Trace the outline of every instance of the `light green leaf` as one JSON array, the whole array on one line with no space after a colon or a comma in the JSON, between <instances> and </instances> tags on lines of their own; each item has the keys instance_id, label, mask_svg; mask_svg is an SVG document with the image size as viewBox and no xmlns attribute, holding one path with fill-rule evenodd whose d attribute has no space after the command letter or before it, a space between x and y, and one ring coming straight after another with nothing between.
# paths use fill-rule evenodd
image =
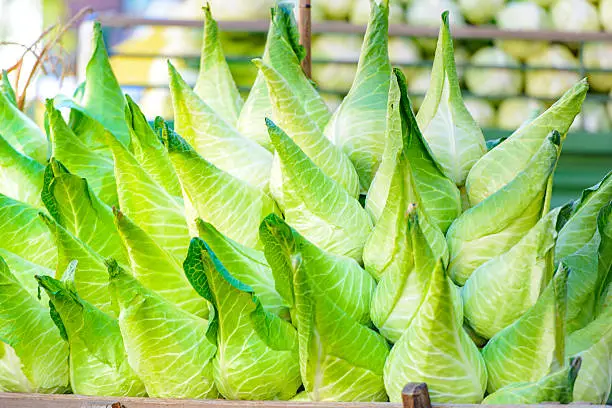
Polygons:
<instances>
[{"instance_id":1,"label":"light green leaf","mask_svg":"<svg viewBox=\"0 0 612 408\"><path fill-rule=\"evenodd\" d=\"M42 207L40 196L43 180L44 166L33 159L16 151L0 134L0 193L4 194L15 199L29 204L36 207Z\"/></svg>"},{"instance_id":2,"label":"light green leaf","mask_svg":"<svg viewBox=\"0 0 612 408\"><path fill-rule=\"evenodd\" d=\"M128 364L127 357L117 320L103 312L79 297L74 286L74 267L68 269L61 282L49 276L36 276L37 281L49 296L54 309L61 320L61 326L65 331L68 339L70 358L70 372L71 386L74 393L84 395L109 396L145 396L146 392L142 383Z\"/></svg>"},{"instance_id":3,"label":"light green leaf","mask_svg":"<svg viewBox=\"0 0 612 408\"><path fill-rule=\"evenodd\" d=\"M27 260L18 255L4 249L0 249L0 257L2 257L14 276L25 290L33 296L37 295L38 286L33 276L42 274L49 275L54 273L53 269L38 265ZM48 304L48 298L45 296L41 296L40 303L46 305Z\"/></svg>"},{"instance_id":4,"label":"light green leaf","mask_svg":"<svg viewBox=\"0 0 612 408\"><path fill-rule=\"evenodd\" d=\"M57 261L57 250L52 236L38 215L39 210L24 203L15 200L0 194L0 247L32 263L51 269L55 269Z\"/></svg>"},{"instance_id":5,"label":"light green leaf","mask_svg":"<svg viewBox=\"0 0 612 408\"><path fill-rule=\"evenodd\" d=\"M132 273L145 287L160 295L169 302L194 315L204 318L208 318L208 303L195 292L185 277L179 260L163 248L160 243L133 222L130 218L119 211L115 211L115 223L123 242L127 249Z\"/></svg>"},{"instance_id":6,"label":"light green leaf","mask_svg":"<svg viewBox=\"0 0 612 408\"><path fill-rule=\"evenodd\" d=\"M256 143L244 137L230 124L225 121L189 87L172 65L168 62L170 81L170 88L174 109L174 129L202 156L216 166L234 176L258 188L266 189L269 180L272 161L272 154Z\"/></svg>"},{"instance_id":7,"label":"light green leaf","mask_svg":"<svg viewBox=\"0 0 612 408\"><path fill-rule=\"evenodd\" d=\"M572 393L576 379L581 369L581 359L576 359L564 368L550 374L542 378L535 382L523 382L511 384L487 396L482 403L491 405L530 404L538 404L546 402L555 402L563 404L569 404L572 400Z\"/></svg>"},{"instance_id":8,"label":"light green leaf","mask_svg":"<svg viewBox=\"0 0 612 408\"><path fill-rule=\"evenodd\" d=\"M560 207L545 216L512 247L507 251L490 259L475 269L463 287L462 294L466 321L479 336L488 339L521 317L535 303L555 272L548 261L557 236L556 225Z\"/></svg>"},{"instance_id":9,"label":"light green leaf","mask_svg":"<svg viewBox=\"0 0 612 408\"><path fill-rule=\"evenodd\" d=\"M277 399L286 400L295 395L301 383L298 359L297 334L294 328L287 322L275 316L279 323L287 327L284 331L286 346L280 349L271 348L258 333L257 324L266 324L265 320L251 318L258 313L265 313L262 308L258 310L253 299L253 289L238 280L229 272L204 241L199 238L193 238L184 265L185 273L194 288L214 305L218 322L216 341L218 349L214 362L214 377L218 390L225 398L235 400L262 400Z\"/></svg>"},{"instance_id":10,"label":"light green leaf","mask_svg":"<svg viewBox=\"0 0 612 408\"><path fill-rule=\"evenodd\" d=\"M288 83L300 100L302 106L310 118L322 130L330 119L329 110L321 97L303 73L300 63L305 55L305 50L299 43L299 35L293 12L292 7L286 4L277 6L272 12L271 22L267 38L264 54L262 58L265 63L275 69ZM265 118L272 116L273 110L266 83L262 72L258 74L240 115L238 123L238 130L246 137L253 140L270 150L274 149L268 135Z\"/></svg>"},{"instance_id":11,"label":"light green leaf","mask_svg":"<svg viewBox=\"0 0 612 408\"><path fill-rule=\"evenodd\" d=\"M40 212L39 217L46 225L54 238L55 245L57 246L57 266L55 274L58 278L70 265L74 261L78 261L78 267L74 276L75 280L76 288L82 299L87 301L104 312L113 316L117 316L117 308L111 304L111 300L108 288L108 275L103 258L80 240L73 235L50 217Z\"/></svg>"},{"instance_id":12,"label":"light green leaf","mask_svg":"<svg viewBox=\"0 0 612 408\"><path fill-rule=\"evenodd\" d=\"M203 158L186 142L179 136L173 132L167 132L164 136L164 142L181 183L184 194L186 211L193 211L192 217L188 217L188 222L192 223L192 235L197 235L197 229L195 225L195 218L200 218L214 225L221 233L243 245L252 248L260 247L257 229L262 219L271 212L280 212L273 200L261 190L238 179L218 168Z\"/></svg>"},{"instance_id":13,"label":"light green leaf","mask_svg":"<svg viewBox=\"0 0 612 408\"><path fill-rule=\"evenodd\" d=\"M609 397L612 384L612 308L608 307L599 317L583 328L574 332L568 337L566 345L566 356L571 357L582 357L582 366L573 390L573 399L577 402L584 402L596 404L605 404Z\"/></svg>"},{"instance_id":14,"label":"light green leaf","mask_svg":"<svg viewBox=\"0 0 612 408\"><path fill-rule=\"evenodd\" d=\"M287 134L270 120L266 119L270 136L279 157L284 181L285 217L288 223L313 244L333 254L350 257L361 263L363 249L366 240L372 229L372 224L369 216L356 199L350 196L343 187L324 173L300 148Z\"/></svg>"},{"instance_id":15,"label":"light green leaf","mask_svg":"<svg viewBox=\"0 0 612 408\"><path fill-rule=\"evenodd\" d=\"M471 168L487 151L484 137L481 130L468 111L463 101L455 64L453 45L450 31L448 10L442 14L442 20L432 69L430 85L417 115L417 122L435 157L445 173L457 186L463 186Z\"/></svg>"},{"instance_id":16,"label":"light green leaf","mask_svg":"<svg viewBox=\"0 0 612 408\"><path fill-rule=\"evenodd\" d=\"M463 285L475 269L490 259L506 252L513 246L536 224L544 210L549 181L556 165L560 149L560 134L554 131L544 141L525 169L500 190L465 212L452 224L446 235L450 252L449 275L458 285Z\"/></svg>"},{"instance_id":17,"label":"light green leaf","mask_svg":"<svg viewBox=\"0 0 612 408\"><path fill-rule=\"evenodd\" d=\"M166 150L161 141L161 133L164 128L163 118L156 118L156 129L160 134L159 136L153 131L144 115L139 108L127 94L126 96L127 101L126 114L126 118L130 131L131 139L130 150L134 155L140 165L158 185L162 186L170 196L182 199L182 195L179 181L170 161Z\"/></svg>"},{"instance_id":18,"label":"light green leaf","mask_svg":"<svg viewBox=\"0 0 612 408\"><path fill-rule=\"evenodd\" d=\"M278 71L260 60L254 60L254 63L263 75L268 87L274 120L293 140L314 163L329 177L339 183L352 197L359 197L359 178L349 158L323 134L322 130L308 114L299 97L298 90L294 90ZM272 168L272 173L270 183L270 190L281 207L284 201L283 180L279 161L276 159Z\"/></svg>"},{"instance_id":19,"label":"light green leaf","mask_svg":"<svg viewBox=\"0 0 612 408\"><path fill-rule=\"evenodd\" d=\"M138 163L135 157L119 142L109 134L106 139L114 158L114 168L118 189L119 204L122 211L158 245L170 254L178 261L182 261L186 255L189 241L189 232L182 200L178 200L171 195L150 176Z\"/></svg>"},{"instance_id":20,"label":"light green leaf","mask_svg":"<svg viewBox=\"0 0 612 408\"><path fill-rule=\"evenodd\" d=\"M8 73L6 70L2 70L0 84L0 93L3 93L6 97L13 105L17 105L16 97L15 92L12 86L8 77Z\"/></svg>"},{"instance_id":21,"label":"light green leaf","mask_svg":"<svg viewBox=\"0 0 612 408\"><path fill-rule=\"evenodd\" d=\"M564 325L566 304L568 270L561 264L552 279L536 303L523 314L518 320L495 335L482 350L488 373L488 392L492 393L511 384L521 382L535 382L548 374L552 371L556 371L564 365L565 339L565 329Z\"/></svg>"},{"instance_id":22,"label":"light green leaf","mask_svg":"<svg viewBox=\"0 0 612 408\"><path fill-rule=\"evenodd\" d=\"M389 77L391 70L388 53L388 28L389 4L388 0L371 1L371 12L354 81L349 92L325 129L326 136L342 149L349 157L355 166L360 179L362 193L367 192L377 170L384 150L384 140L381 136L385 133L385 113L387 109L387 100L389 89Z\"/></svg>"},{"instance_id":23,"label":"light green leaf","mask_svg":"<svg viewBox=\"0 0 612 408\"><path fill-rule=\"evenodd\" d=\"M79 130L83 127L88 128L88 137L83 138L83 134L77 135L65 122L59 110L53 106L53 100L48 100L46 107L46 118L52 150L52 156L63 163L73 173L86 179L94 192L108 205L117 205L118 201L112 154L104 143L106 131L99 125L85 116L78 113L72 116L79 122Z\"/></svg>"},{"instance_id":24,"label":"light green leaf","mask_svg":"<svg viewBox=\"0 0 612 408\"><path fill-rule=\"evenodd\" d=\"M583 79L566 92L558 101L542 114L513 133L509 138L489 152L478 161L471 170L466 181L466 187L471 207L476 205L502 188L518 176L528 165L532 159L537 153L543 141L547 138L551 131L555 130L559 132L563 141L569 128L575 117L580 111L588 89L587 80Z\"/></svg>"},{"instance_id":25,"label":"light green leaf","mask_svg":"<svg viewBox=\"0 0 612 408\"><path fill-rule=\"evenodd\" d=\"M238 118L243 102L226 61L223 51L219 35L217 23L212 16L210 5L206 4L203 8L204 14L204 30L199 72L194 90L197 95L204 101L226 122L231 125L237 124Z\"/></svg>"},{"instance_id":26,"label":"light green leaf","mask_svg":"<svg viewBox=\"0 0 612 408\"><path fill-rule=\"evenodd\" d=\"M121 310L119 317L119 325L130 365L143 382L149 396L155 398L172 398L213 399L219 396L214 384L212 362L218 347L208 341L206 334L208 327L207 321L182 310L146 288L118 266L116 262L110 261L108 265L109 270L111 294Z\"/></svg>"},{"instance_id":27,"label":"light green leaf","mask_svg":"<svg viewBox=\"0 0 612 408\"><path fill-rule=\"evenodd\" d=\"M289 311L287 303L276 290L274 277L263 252L249 248L234 241L219 232L213 225L202 220L197 220L198 236L203 239L219 260L230 272L237 279L252 288L265 310L289 320Z\"/></svg>"},{"instance_id":28,"label":"light green leaf","mask_svg":"<svg viewBox=\"0 0 612 408\"><path fill-rule=\"evenodd\" d=\"M48 144L45 135L32 119L29 118L25 113L21 112L7 94L0 92L0 135L18 152L32 158L40 163L44 163L48 157Z\"/></svg>"},{"instance_id":29,"label":"light green leaf","mask_svg":"<svg viewBox=\"0 0 612 408\"><path fill-rule=\"evenodd\" d=\"M87 180L70 173L63 164L52 157L45 173L45 180L42 195L42 199L51 216L64 228L101 256L116 258L123 266L128 264L127 252L114 224L112 210L97 197L89 187Z\"/></svg>"},{"instance_id":30,"label":"light green leaf","mask_svg":"<svg viewBox=\"0 0 612 408\"><path fill-rule=\"evenodd\" d=\"M63 393L69 390L68 346L61 337L60 333L50 317L48 307L44 306L36 299L36 295L28 292L19 282L10 271L4 260L0 259L0 335L3 352L0 361L0 390L11 392L46 393Z\"/></svg>"},{"instance_id":31,"label":"light green leaf","mask_svg":"<svg viewBox=\"0 0 612 408\"><path fill-rule=\"evenodd\" d=\"M559 233L557 244L555 251L555 259L558 263L568 256L576 252L591 240L597 229L597 215L602 207L612 200L612 170L597 184L583 191L581 197L572 203L572 214Z\"/></svg>"},{"instance_id":32,"label":"light green leaf","mask_svg":"<svg viewBox=\"0 0 612 408\"><path fill-rule=\"evenodd\" d=\"M391 351L386 363L384 372L385 386L392 402L401 402L401 391L407 382L426 382L433 403L479 403L483 398L486 389L487 375L485 365L479 351L462 327L453 297L454 286L446 276L442 262L438 261L429 281L427 292L415 318Z\"/></svg>"}]
</instances>

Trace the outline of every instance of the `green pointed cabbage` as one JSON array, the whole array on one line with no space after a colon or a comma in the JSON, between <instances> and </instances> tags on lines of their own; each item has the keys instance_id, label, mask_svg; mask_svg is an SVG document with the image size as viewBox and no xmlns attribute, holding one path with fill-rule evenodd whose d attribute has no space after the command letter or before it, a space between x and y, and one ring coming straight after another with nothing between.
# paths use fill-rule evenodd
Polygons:
<instances>
[{"instance_id":1,"label":"green pointed cabbage","mask_svg":"<svg viewBox=\"0 0 612 408\"><path fill-rule=\"evenodd\" d=\"M509 250L513 246L537 223L543 213L548 212L546 200L550 192L549 184L559 156L561 139L560 134L554 131L541 144L538 150L524 170L520 172L505 186L462 214L451 226L446 235L450 253L449 274L456 284L463 285L476 269L490 259ZM508 142L507 140L497 148Z\"/></svg>"},{"instance_id":2,"label":"green pointed cabbage","mask_svg":"<svg viewBox=\"0 0 612 408\"><path fill-rule=\"evenodd\" d=\"M442 14L442 21L432 69L430 85L416 117L418 124L434 155L444 172L457 186L462 187L471 168L486 152L486 145L482 132L468 111L462 99L454 58L454 53L449 24L449 15L447 11Z\"/></svg>"},{"instance_id":3,"label":"green pointed cabbage","mask_svg":"<svg viewBox=\"0 0 612 408\"><path fill-rule=\"evenodd\" d=\"M277 289L292 308L292 321L298 330L300 368L303 384L309 401L383 401L387 400L382 377L384 363L388 354L388 346L385 338L359 322L369 320L367 316L369 304L367 294L374 289L373 280L352 259L334 257L318 248L301 236L276 215L271 215L263 221L260 231L265 245L265 253L275 275Z\"/></svg>"},{"instance_id":4,"label":"green pointed cabbage","mask_svg":"<svg viewBox=\"0 0 612 408\"><path fill-rule=\"evenodd\" d=\"M42 305L36 298L36 294L28 292L13 275L4 261L0 257L0 340L0 390L7 392L49 393L63 393L69 391L68 345L62 338L50 315L48 306Z\"/></svg>"},{"instance_id":5,"label":"green pointed cabbage","mask_svg":"<svg viewBox=\"0 0 612 408\"><path fill-rule=\"evenodd\" d=\"M243 101L231 73L223 52L217 24L212 15L210 5L206 4L203 8L204 16L204 29L199 71L195 86L193 91L216 112L224 121L233 126L237 124L238 118L243 105Z\"/></svg>"},{"instance_id":6,"label":"green pointed cabbage","mask_svg":"<svg viewBox=\"0 0 612 408\"><path fill-rule=\"evenodd\" d=\"M254 60L254 64L262 72L269 91L269 97L272 103L272 115L275 121L292 139L315 164L328 176L340 184L352 197L358 197L360 188L358 175L349 158L342 150L325 137L322 130L308 114L299 97L298 90L293 90L285 79L273 68L260 60ZM272 173L270 179L270 190L276 200L282 208L284 201L284 182L279 158L275 157L272 168Z\"/></svg>"},{"instance_id":7,"label":"green pointed cabbage","mask_svg":"<svg viewBox=\"0 0 612 408\"><path fill-rule=\"evenodd\" d=\"M128 359L129 364L144 384L148 395L154 398L176 398L207 399L216 398L218 393L213 380L213 359L217 350L216 346L208 340L207 333L209 326L207 321L180 309L146 288L113 261L108 261L111 293L120 310L118 322Z\"/></svg>"},{"instance_id":8,"label":"green pointed cabbage","mask_svg":"<svg viewBox=\"0 0 612 408\"><path fill-rule=\"evenodd\" d=\"M265 63L278 71L298 97L301 105L312 121L316 124L319 129L323 129L331 117L327 106L310 81L304 74L300 64L305 55L305 50L299 43L299 35L292 8L287 4L280 4L272 10L270 26L262 59ZM263 73L259 72L241 112L238 123L238 130L246 137L255 141L269 150L273 149L264 119L272 116L273 109L265 79Z\"/></svg>"},{"instance_id":9,"label":"green pointed cabbage","mask_svg":"<svg viewBox=\"0 0 612 408\"><path fill-rule=\"evenodd\" d=\"M40 199L40 194L42 186L44 170L44 166L35 160L17 151L0 134L0 193L31 205L35 207L42 207L42 203Z\"/></svg>"},{"instance_id":10,"label":"green pointed cabbage","mask_svg":"<svg viewBox=\"0 0 612 408\"><path fill-rule=\"evenodd\" d=\"M389 89L389 77L391 70L388 53L389 0L377 0L371 2L371 9L369 21L361 51L356 75L349 92L325 128L325 135L335 144L341 147L354 164L360 179L362 193L367 192L378 168L385 148L385 142L381 136L385 133L385 113L387 109L387 100Z\"/></svg>"},{"instance_id":11,"label":"green pointed cabbage","mask_svg":"<svg viewBox=\"0 0 612 408\"><path fill-rule=\"evenodd\" d=\"M93 250L104 257L113 257L124 266L128 264L127 252L113 222L113 216L112 209L102 202L94 193L89 186L87 180L73 174L58 160L52 157L45 171L43 190L41 194L43 201L50 215L63 227Z\"/></svg>"},{"instance_id":12,"label":"green pointed cabbage","mask_svg":"<svg viewBox=\"0 0 612 408\"><path fill-rule=\"evenodd\" d=\"M462 327L460 316L453 298L454 286L446 275L442 262L438 260L432 273L415 317L392 349L384 369L385 387L392 402L400 402L401 392L407 382L426 382L433 403L478 403L482 401L487 383L487 373L483 359L479 351Z\"/></svg>"},{"instance_id":13,"label":"green pointed cabbage","mask_svg":"<svg viewBox=\"0 0 612 408\"><path fill-rule=\"evenodd\" d=\"M74 393L84 395L115 396L146 396L144 385L129 366L117 320L79 297L74 282L74 271L78 266L75 261L66 271L61 281L48 276L37 276L36 280L49 296L54 311L59 318L56 324L66 335L69 346L70 376L70 384Z\"/></svg>"},{"instance_id":14,"label":"green pointed cabbage","mask_svg":"<svg viewBox=\"0 0 612 408\"><path fill-rule=\"evenodd\" d=\"M572 211L570 217L559 233L558 241L555 250L555 258L557 262L562 261L565 257L574 253L590 241L595 233L597 228L597 216L601 208L612 200L612 170L597 184L583 191L581 197L572 203Z\"/></svg>"},{"instance_id":15,"label":"green pointed cabbage","mask_svg":"<svg viewBox=\"0 0 612 408\"><path fill-rule=\"evenodd\" d=\"M479 336L489 339L522 316L529 308L535 304L554 272L549 260L557 237L556 225L560 207L546 215L520 239L521 240L506 252L496 256L476 268L464 285L462 292L465 320Z\"/></svg>"},{"instance_id":16,"label":"green pointed cabbage","mask_svg":"<svg viewBox=\"0 0 612 408\"><path fill-rule=\"evenodd\" d=\"M55 269L57 261L57 252L52 235L38 215L39 210L24 203L0 194L0 248L9 251L22 258L35 264L51 269Z\"/></svg>"},{"instance_id":17,"label":"green pointed cabbage","mask_svg":"<svg viewBox=\"0 0 612 408\"><path fill-rule=\"evenodd\" d=\"M155 239L120 211L115 210L115 225L128 252L130 268L133 276L140 281L142 285L160 295L169 302L192 314L207 319L209 312L208 303L200 296L193 289L184 275L180 261L168 251Z\"/></svg>"},{"instance_id":18,"label":"green pointed cabbage","mask_svg":"<svg viewBox=\"0 0 612 408\"><path fill-rule=\"evenodd\" d=\"M200 98L180 76L172 64L168 62L170 86L174 110L174 129L203 157L219 168L240 179L252 185L263 189L267 189L272 161L272 154L256 143L244 137L230 124L226 122L205 102Z\"/></svg>"},{"instance_id":19,"label":"green pointed cabbage","mask_svg":"<svg viewBox=\"0 0 612 408\"><path fill-rule=\"evenodd\" d=\"M270 120L266 118L270 136L279 158L284 182L284 214L287 221L301 234L315 245L336 255L347 256L361 262L365 242L372 229L372 223L369 216L356 199L349 195L343 187L324 173L300 148L285 132Z\"/></svg>"},{"instance_id":20,"label":"green pointed cabbage","mask_svg":"<svg viewBox=\"0 0 612 408\"><path fill-rule=\"evenodd\" d=\"M276 290L273 274L263 252L249 248L234 241L222 234L211 224L199 219L197 223L199 237L203 239L219 260L231 273L237 279L252 288L254 293L265 310L288 320L289 316L288 304Z\"/></svg>"},{"instance_id":21,"label":"green pointed cabbage","mask_svg":"<svg viewBox=\"0 0 612 408\"><path fill-rule=\"evenodd\" d=\"M251 248L260 247L257 230L262 219L270 213L279 213L276 203L263 191L236 178L213 165L202 157L184 140L178 135L165 127L163 135L166 147L183 189L187 218L192 236L197 235L196 218L200 218L212 224L222 233L241 244Z\"/></svg>"},{"instance_id":22,"label":"green pointed cabbage","mask_svg":"<svg viewBox=\"0 0 612 408\"><path fill-rule=\"evenodd\" d=\"M559 370L543 377L537 381L533 382L523 382L511 384L487 396L482 403L491 405L503 405L536 404L548 402L555 402L563 404L568 404L572 402L572 396L575 383L581 369L581 359L574 359L570 364Z\"/></svg>"},{"instance_id":23,"label":"green pointed cabbage","mask_svg":"<svg viewBox=\"0 0 612 408\"><path fill-rule=\"evenodd\" d=\"M514 179L520 172L524 171L552 130L560 132L562 142L575 116L579 113L588 89L588 82L584 79L576 84L571 88L547 110L534 119L519 128L505 141L482 157L471 169L466 182L466 188L470 206L475 206L502 188Z\"/></svg>"},{"instance_id":24,"label":"green pointed cabbage","mask_svg":"<svg viewBox=\"0 0 612 408\"><path fill-rule=\"evenodd\" d=\"M488 373L488 379L487 392L492 393L514 383L527 382L534 382L564 366L565 338L565 317L568 270L561 264L552 279L536 303L512 324L496 334L486 345L482 351Z\"/></svg>"},{"instance_id":25,"label":"green pointed cabbage","mask_svg":"<svg viewBox=\"0 0 612 408\"><path fill-rule=\"evenodd\" d=\"M214 305L215 312L213 322L216 333L215 339L218 349L213 365L215 383L220 393L227 399L240 400L266 400L275 399L286 400L294 396L301 383L298 359L298 340L296 330L290 323L271 313L265 311L254 295L253 289L233 276L202 239L193 237L184 266L186 275L196 291Z\"/></svg>"},{"instance_id":26,"label":"green pointed cabbage","mask_svg":"<svg viewBox=\"0 0 612 408\"><path fill-rule=\"evenodd\" d=\"M606 404L612 388L612 307L607 307L603 313L585 327L570 334L567 339L565 352L567 357L580 357L582 361L582 366L573 389L573 400L577 402L586 402L596 404Z\"/></svg>"}]
</instances>

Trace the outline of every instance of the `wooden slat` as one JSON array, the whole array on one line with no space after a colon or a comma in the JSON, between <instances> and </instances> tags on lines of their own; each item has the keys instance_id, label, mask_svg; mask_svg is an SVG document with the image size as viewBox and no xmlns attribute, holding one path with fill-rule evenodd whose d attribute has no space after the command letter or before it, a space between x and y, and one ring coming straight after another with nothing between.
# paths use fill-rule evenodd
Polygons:
<instances>
[{"instance_id":1,"label":"wooden slat","mask_svg":"<svg viewBox=\"0 0 612 408\"><path fill-rule=\"evenodd\" d=\"M311 78L312 65L311 46L312 37L311 26L311 0L300 0L299 9L299 23L300 43L304 48L306 53L301 65L307 77Z\"/></svg>"},{"instance_id":2,"label":"wooden slat","mask_svg":"<svg viewBox=\"0 0 612 408\"><path fill-rule=\"evenodd\" d=\"M402 404L396 403L365 403L293 402L253 401L203 400L178 400L143 398L109 397L91 397L72 395L52 395L30 394L0 393L0 408L402 408ZM523 408L568 408L568 405L552 404L535 404L533 405L492 406L488 407ZM480 408L482 405L450 404L433 404L433 408ZM606 408L602 406L584 404L571 404L571 408Z\"/></svg>"}]
</instances>

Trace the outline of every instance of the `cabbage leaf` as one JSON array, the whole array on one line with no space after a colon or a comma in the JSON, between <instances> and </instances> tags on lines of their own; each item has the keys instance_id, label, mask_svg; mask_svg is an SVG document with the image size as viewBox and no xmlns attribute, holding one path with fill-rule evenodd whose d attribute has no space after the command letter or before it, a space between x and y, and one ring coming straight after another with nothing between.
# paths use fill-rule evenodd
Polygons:
<instances>
[{"instance_id":1,"label":"cabbage leaf","mask_svg":"<svg viewBox=\"0 0 612 408\"><path fill-rule=\"evenodd\" d=\"M143 382L149 396L155 398L215 399L218 395L213 379L212 361L218 348L207 338L208 322L173 305L145 287L137 280L118 266L113 260L107 262L110 281L111 295L120 308L119 326L130 365Z\"/></svg>"},{"instance_id":2,"label":"cabbage leaf","mask_svg":"<svg viewBox=\"0 0 612 408\"><path fill-rule=\"evenodd\" d=\"M52 275L55 271L53 269L44 267L31 262L11 252L4 249L0 249L0 256L5 262L15 277L26 291L31 294L37 294L38 289L38 285L33 277L38 274ZM48 305L48 298L42 294L39 300L42 304Z\"/></svg>"},{"instance_id":3,"label":"cabbage leaf","mask_svg":"<svg viewBox=\"0 0 612 408\"><path fill-rule=\"evenodd\" d=\"M468 111L462 99L454 58L454 53L449 24L449 15L447 11L442 14L442 20L432 69L430 85L416 117L418 124L434 155L444 172L457 186L462 187L471 168L487 151L485 141L482 132Z\"/></svg>"},{"instance_id":4,"label":"cabbage leaf","mask_svg":"<svg viewBox=\"0 0 612 408\"><path fill-rule=\"evenodd\" d=\"M42 186L44 170L44 166L35 160L17 151L0 134L0 193L15 199L29 204L35 207L42 207L42 203L40 199L40 194Z\"/></svg>"}]
</instances>

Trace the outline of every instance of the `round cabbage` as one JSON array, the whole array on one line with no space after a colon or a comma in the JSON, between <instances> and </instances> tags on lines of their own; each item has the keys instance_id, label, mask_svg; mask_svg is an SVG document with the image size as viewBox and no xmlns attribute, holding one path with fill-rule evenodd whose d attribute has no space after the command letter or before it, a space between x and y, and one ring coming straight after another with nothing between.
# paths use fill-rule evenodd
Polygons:
<instances>
[{"instance_id":1,"label":"round cabbage","mask_svg":"<svg viewBox=\"0 0 612 408\"><path fill-rule=\"evenodd\" d=\"M212 12L215 19L219 21L238 21L261 20L269 19L270 9L275 4L274 0L209 0ZM202 14L197 14L199 18Z\"/></svg>"},{"instance_id":2,"label":"round cabbage","mask_svg":"<svg viewBox=\"0 0 612 408\"><path fill-rule=\"evenodd\" d=\"M536 3L526 2L513 2L506 5L497 15L496 19L498 27L505 30L542 30L549 29L551 25L550 18L546 11ZM515 58L523 60L529 57L535 53L538 53L547 47L547 42L543 41L519 40L498 40L496 43L506 52Z\"/></svg>"},{"instance_id":3,"label":"round cabbage","mask_svg":"<svg viewBox=\"0 0 612 408\"><path fill-rule=\"evenodd\" d=\"M319 9L322 14L326 19L331 20L345 20L349 18L353 6L354 0L335 0L331 1L327 0L311 0L312 10Z\"/></svg>"},{"instance_id":4,"label":"round cabbage","mask_svg":"<svg viewBox=\"0 0 612 408\"><path fill-rule=\"evenodd\" d=\"M431 72L429 68L420 68L422 69L417 69L412 78L408 83L408 91L414 109L418 110L429 87L431 78Z\"/></svg>"},{"instance_id":5,"label":"round cabbage","mask_svg":"<svg viewBox=\"0 0 612 408\"><path fill-rule=\"evenodd\" d=\"M551 9L552 20L554 28L561 31L584 32L595 32L599 31L599 19L597 9L592 4L585 0L558 0Z\"/></svg>"},{"instance_id":6,"label":"round cabbage","mask_svg":"<svg viewBox=\"0 0 612 408\"><path fill-rule=\"evenodd\" d=\"M392 65L413 64L421 61L420 51L415 42L408 38L402 37L391 37L389 40L389 56ZM421 68L415 67L401 67L404 73L408 82L414 77Z\"/></svg>"},{"instance_id":7,"label":"round cabbage","mask_svg":"<svg viewBox=\"0 0 612 408\"><path fill-rule=\"evenodd\" d=\"M357 70L357 64L360 54L362 38L355 36L336 34L323 34L314 39L312 46L312 51L313 61L312 72L313 78L322 89L337 91L348 91L351 86ZM346 61L351 63L325 63L317 62L317 60L333 60Z\"/></svg>"},{"instance_id":8,"label":"round cabbage","mask_svg":"<svg viewBox=\"0 0 612 408\"><path fill-rule=\"evenodd\" d=\"M612 127L605 104L586 100L582 106L582 111L578 114L570 127L570 131L586 131L592 133L596 133L609 132L612 128Z\"/></svg>"},{"instance_id":9,"label":"round cabbage","mask_svg":"<svg viewBox=\"0 0 612 408\"><path fill-rule=\"evenodd\" d=\"M542 70L530 70L526 72L526 94L530 96L537 97L555 99L559 97L580 79L578 72L570 71ZM532 66L560 68L578 68L579 64L577 60L567 47L559 44L555 44L545 49L544 51L533 56L527 60L527 64Z\"/></svg>"},{"instance_id":10,"label":"round cabbage","mask_svg":"<svg viewBox=\"0 0 612 408\"><path fill-rule=\"evenodd\" d=\"M589 70L596 69L603 69L612 70L612 43L597 42L599 43L585 43L583 50L583 57L584 65L588 73L588 80L593 90L600 92L609 92L612 88L612 73L589 73Z\"/></svg>"},{"instance_id":11,"label":"round cabbage","mask_svg":"<svg viewBox=\"0 0 612 408\"><path fill-rule=\"evenodd\" d=\"M481 128L490 128L495 127L496 123L496 113L493 105L489 102L480 98L466 97L464 99L464 103L471 115Z\"/></svg>"},{"instance_id":12,"label":"round cabbage","mask_svg":"<svg viewBox=\"0 0 612 408\"><path fill-rule=\"evenodd\" d=\"M427 0L429 1L418 0L409 5L406 11L406 20L408 24L413 26L434 27L440 27L441 15L445 10L449 10L449 19L451 26L459 26L466 25L458 5L451 0ZM433 52L436 47L436 39L419 39L418 43L426 52Z\"/></svg>"},{"instance_id":13,"label":"round cabbage","mask_svg":"<svg viewBox=\"0 0 612 408\"><path fill-rule=\"evenodd\" d=\"M495 47L485 47L477 51L471 58L471 62L474 66L466 69L465 80L468 89L473 93L477 95L490 96L511 96L521 93L523 80L521 71L517 69L491 68L477 68L478 65L490 66L509 67L514 66L518 68L519 64L515 59L500 49Z\"/></svg>"},{"instance_id":14,"label":"round cabbage","mask_svg":"<svg viewBox=\"0 0 612 408\"><path fill-rule=\"evenodd\" d=\"M156 88L144 89L138 102L140 107L150 120L157 116L161 116L166 120L172 120L174 113L171 96L168 89Z\"/></svg>"},{"instance_id":15,"label":"round cabbage","mask_svg":"<svg viewBox=\"0 0 612 408\"><path fill-rule=\"evenodd\" d=\"M458 2L461 11L466 20L473 24L482 24L490 22L504 5L505 0L459 0Z\"/></svg>"},{"instance_id":16,"label":"round cabbage","mask_svg":"<svg viewBox=\"0 0 612 408\"><path fill-rule=\"evenodd\" d=\"M509 130L513 131L517 129L528 120L534 116L534 114L540 113L545 109L545 105L540 101L528 98L520 97L515 98L510 98L501 102L498 108L497 115L497 127L501 129Z\"/></svg>"},{"instance_id":17,"label":"round cabbage","mask_svg":"<svg viewBox=\"0 0 612 408\"><path fill-rule=\"evenodd\" d=\"M350 23L364 25L368 23L370 12L370 0L355 0L352 9L350 17ZM389 22L392 24L400 24L404 22L404 11L402 5L395 2L389 3Z\"/></svg>"},{"instance_id":18,"label":"round cabbage","mask_svg":"<svg viewBox=\"0 0 612 408\"><path fill-rule=\"evenodd\" d=\"M612 32L612 0L600 0L599 7L599 13L600 21L605 31Z\"/></svg>"}]
</instances>

